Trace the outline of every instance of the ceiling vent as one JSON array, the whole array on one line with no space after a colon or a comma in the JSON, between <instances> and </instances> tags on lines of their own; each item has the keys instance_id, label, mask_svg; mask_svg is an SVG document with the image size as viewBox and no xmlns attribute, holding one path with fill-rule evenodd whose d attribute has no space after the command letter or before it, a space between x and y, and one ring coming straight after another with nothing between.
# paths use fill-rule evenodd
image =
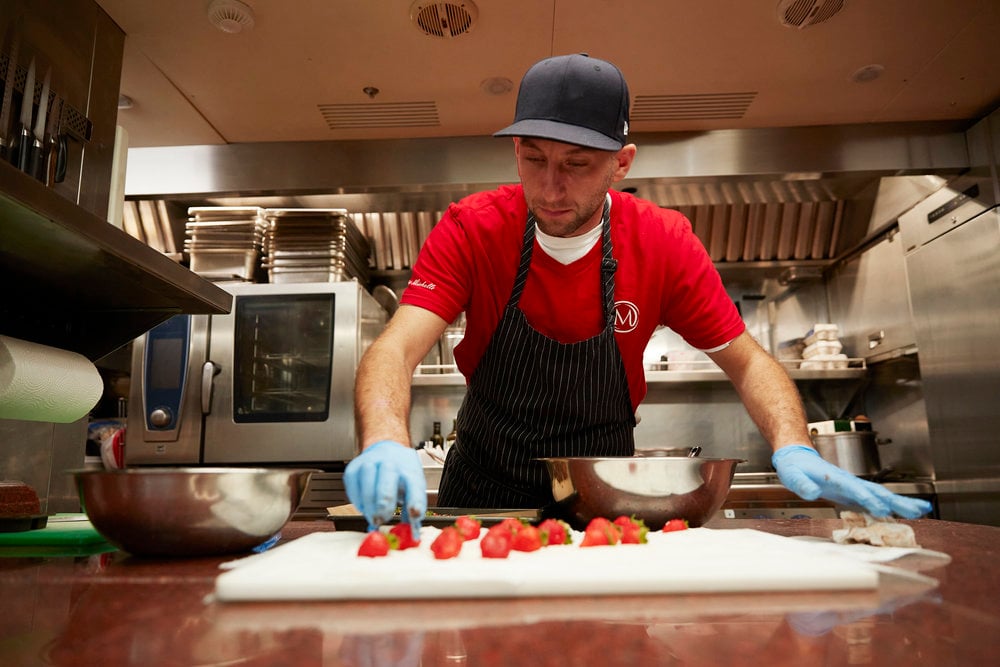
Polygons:
<instances>
[{"instance_id":1,"label":"ceiling vent","mask_svg":"<svg viewBox=\"0 0 1000 667\"><path fill-rule=\"evenodd\" d=\"M777 10L778 18L782 25L793 28L802 29L822 23L830 19L844 9L847 0L780 0Z\"/></svg>"},{"instance_id":2,"label":"ceiling vent","mask_svg":"<svg viewBox=\"0 0 1000 667\"><path fill-rule=\"evenodd\" d=\"M438 127L440 123L435 102L400 102L396 103L322 104L317 106L330 130L385 128L404 127Z\"/></svg>"},{"instance_id":3,"label":"ceiling vent","mask_svg":"<svg viewBox=\"0 0 1000 667\"><path fill-rule=\"evenodd\" d=\"M630 117L631 122L650 121L676 121L700 119L710 120L717 119L741 119L756 96L757 92L736 92L730 93L686 94L668 95L637 95L631 108Z\"/></svg>"},{"instance_id":4,"label":"ceiling vent","mask_svg":"<svg viewBox=\"0 0 1000 667\"><path fill-rule=\"evenodd\" d=\"M427 2L418 0L410 6L410 19L420 31L429 36L443 38L452 38L470 32L478 17L478 7L470 0L462 2Z\"/></svg>"},{"instance_id":5,"label":"ceiling vent","mask_svg":"<svg viewBox=\"0 0 1000 667\"><path fill-rule=\"evenodd\" d=\"M238 0L212 0L207 9L209 19L213 26L226 33L235 34L253 28L255 23L253 9Z\"/></svg>"}]
</instances>

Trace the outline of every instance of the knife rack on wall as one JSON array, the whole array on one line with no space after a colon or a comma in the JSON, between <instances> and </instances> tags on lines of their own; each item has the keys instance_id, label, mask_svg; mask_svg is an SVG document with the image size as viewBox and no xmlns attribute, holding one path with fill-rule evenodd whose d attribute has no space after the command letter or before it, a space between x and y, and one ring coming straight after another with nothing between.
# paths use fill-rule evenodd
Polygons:
<instances>
[{"instance_id":1,"label":"knife rack on wall","mask_svg":"<svg viewBox=\"0 0 1000 667\"><path fill-rule=\"evenodd\" d=\"M69 103L53 87L46 95L41 76L33 76L32 91L24 90L28 84L30 66L25 68L20 62L14 63L14 76L8 76L11 66L11 54L3 52L0 56L0 77L4 77L2 90L6 93L11 78L13 85L10 94L3 95L10 108L3 117L7 120L6 126L0 126L0 133L4 137L5 153L2 157L49 186L63 182L70 156L70 138L81 144L89 143L92 137L93 124L89 118ZM44 109L48 119L41 123L45 126L44 137L40 138L44 158L40 158L40 167L29 169L27 164L19 164L18 157L12 150L13 140L19 129L21 113L15 115L14 110L21 110L26 93L31 95L30 117L37 120ZM36 135L28 127L29 139ZM4 48L9 48L10 44L4 44ZM42 100L43 95L48 99Z\"/></svg>"}]
</instances>

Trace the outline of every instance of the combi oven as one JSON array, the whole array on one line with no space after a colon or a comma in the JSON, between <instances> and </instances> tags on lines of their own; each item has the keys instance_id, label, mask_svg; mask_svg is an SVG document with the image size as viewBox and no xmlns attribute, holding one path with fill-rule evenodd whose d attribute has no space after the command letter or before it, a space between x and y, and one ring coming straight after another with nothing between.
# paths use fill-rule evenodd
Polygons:
<instances>
[{"instance_id":1,"label":"combi oven","mask_svg":"<svg viewBox=\"0 0 1000 667\"><path fill-rule=\"evenodd\" d=\"M356 369L362 353L384 327L387 313L357 281L329 283L219 284L234 295L232 311L224 315L177 315L144 334L133 345L131 390L126 433L125 460L127 465L222 464L303 464L332 470L354 457L356 440L352 399Z\"/></svg>"}]
</instances>

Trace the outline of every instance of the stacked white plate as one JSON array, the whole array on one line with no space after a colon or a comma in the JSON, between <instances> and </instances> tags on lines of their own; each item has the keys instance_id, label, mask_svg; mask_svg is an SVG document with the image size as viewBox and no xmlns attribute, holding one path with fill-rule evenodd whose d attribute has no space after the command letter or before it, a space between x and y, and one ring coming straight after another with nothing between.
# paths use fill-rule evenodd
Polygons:
<instances>
[{"instance_id":1,"label":"stacked white plate","mask_svg":"<svg viewBox=\"0 0 1000 667\"><path fill-rule=\"evenodd\" d=\"M263 268L267 269L270 283L321 282L339 282L355 279L363 285L368 285L370 245L345 209L296 208L276 209L269 208L264 211L266 225Z\"/></svg>"},{"instance_id":2,"label":"stacked white plate","mask_svg":"<svg viewBox=\"0 0 1000 667\"><path fill-rule=\"evenodd\" d=\"M190 257L190 270L208 279L221 281L234 280L252 282L259 264L259 258L263 243L265 226L264 209L257 207L190 207L188 211L188 220L186 224L184 246Z\"/></svg>"}]
</instances>

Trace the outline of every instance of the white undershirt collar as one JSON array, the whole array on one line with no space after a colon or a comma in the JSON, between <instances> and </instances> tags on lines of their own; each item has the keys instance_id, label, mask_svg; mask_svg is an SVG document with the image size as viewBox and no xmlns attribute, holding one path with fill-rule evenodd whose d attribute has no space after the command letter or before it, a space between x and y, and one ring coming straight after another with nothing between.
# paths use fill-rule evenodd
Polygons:
<instances>
[{"instance_id":1,"label":"white undershirt collar","mask_svg":"<svg viewBox=\"0 0 1000 667\"><path fill-rule=\"evenodd\" d=\"M559 237L548 235L541 231L536 223L535 235L540 247L550 256L562 264L567 265L585 256L600 240L602 231L602 225L598 225L593 229L583 235L571 237ZM606 200L610 211L611 197L609 193Z\"/></svg>"}]
</instances>

